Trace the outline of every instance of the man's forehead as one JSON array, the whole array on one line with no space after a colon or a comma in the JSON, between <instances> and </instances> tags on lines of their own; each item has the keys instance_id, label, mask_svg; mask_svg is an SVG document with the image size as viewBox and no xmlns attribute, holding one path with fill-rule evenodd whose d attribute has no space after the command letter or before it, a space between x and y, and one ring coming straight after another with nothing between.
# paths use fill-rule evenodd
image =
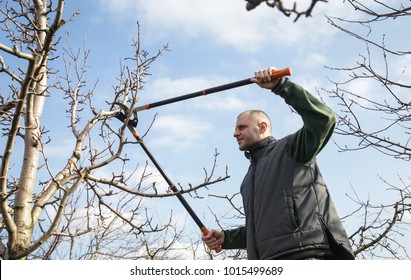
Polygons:
<instances>
[{"instance_id":1,"label":"man's forehead","mask_svg":"<svg viewBox=\"0 0 411 280\"><path fill-rule=\"evenodd\" d=\"M245 120L250 119L250 113L249 111L245 111L238 115L237 120Z\"/></svg>"},{"instance_id":2,"label":"man's forehead","mask_svg":"<svg viewBox=\"0 0 411 280\"><path fill-rule=\"evenodd\" d=\"M252 120L251 119L251 115L250 111L244 111L246 112L242 112L239 116L238 114L237 121L239 120L244 121Z\"/></svg>"},{"instance_id":3,"label":"man's forehead","mask_svg":"<svg viewBox=\"0 0 411 280\"><path fill-rule=\"evenodd\" d=\"M236 126L237 124L237 126L241 124L247 124L251 122L250 114L246 112L241 114L237 117Z\"/></svg>"}]
</instances>

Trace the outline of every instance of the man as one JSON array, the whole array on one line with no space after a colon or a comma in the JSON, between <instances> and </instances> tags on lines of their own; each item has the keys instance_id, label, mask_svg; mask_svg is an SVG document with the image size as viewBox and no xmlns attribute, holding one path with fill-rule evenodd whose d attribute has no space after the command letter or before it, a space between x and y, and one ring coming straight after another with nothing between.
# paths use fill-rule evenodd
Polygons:
<instances>
[{"instance_id":1,"label":"man","mask_svg":"<svg viewBox=\"0 0 411 280\"><path fill-rule=\"evenodd\" d=\"M281 97L301 115L305 126L293 134L278 140L272 136L272 126L269 118L264 112L257 110L245 111L238 116L234 134L240 150L245 152L251 163L240 188L246 217L245 226L235 229L220 231L212 229L202 240L211 250L221 245L223 249L247 249L248 259L354 259L346 233L341 223L315 160L316 155L321 151L331 137L335 124L335 115L330 109L301 87L291 82L288 78L273 79L269 76L273 67L265 70L257 71L252 81L256 83L262 88L269 89Z\"/></svg>"}]
</instances>

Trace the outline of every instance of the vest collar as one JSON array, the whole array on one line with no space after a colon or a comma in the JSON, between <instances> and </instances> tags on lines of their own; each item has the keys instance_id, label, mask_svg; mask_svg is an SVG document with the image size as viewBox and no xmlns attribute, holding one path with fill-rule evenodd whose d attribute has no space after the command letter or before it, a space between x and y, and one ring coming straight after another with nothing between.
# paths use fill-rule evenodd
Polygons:
<instances>
[{"instance_id":1,"label":"vest collar","mask_svg":"<svg viewBox=\"0 0 411 280\"><path fill-rule=\"evenodd\" d=\"M245 151L245 154L246 158L253 162L257 160L264 154L265 148L266 147L271 143L274 142L276 142L276 140L273 136L269 136L251 145L248 151Z\"/></svg>"}]
</instances>

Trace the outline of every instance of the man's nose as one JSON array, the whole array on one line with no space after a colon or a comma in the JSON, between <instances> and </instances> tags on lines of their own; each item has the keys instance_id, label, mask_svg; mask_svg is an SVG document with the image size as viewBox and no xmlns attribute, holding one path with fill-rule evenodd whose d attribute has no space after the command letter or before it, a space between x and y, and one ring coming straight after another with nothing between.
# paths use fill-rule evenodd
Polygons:
<instances>
[{"instance_id":1,"label":"man's nose","mask_svg":"<svg viewBox=\"0 0 411 280\"><path fill-rule=\"evenodd\" d=\"M233 137L237 138L239 135L238 131L239 130L235 129L233 135Z\"/></svg>"}]
</instances>

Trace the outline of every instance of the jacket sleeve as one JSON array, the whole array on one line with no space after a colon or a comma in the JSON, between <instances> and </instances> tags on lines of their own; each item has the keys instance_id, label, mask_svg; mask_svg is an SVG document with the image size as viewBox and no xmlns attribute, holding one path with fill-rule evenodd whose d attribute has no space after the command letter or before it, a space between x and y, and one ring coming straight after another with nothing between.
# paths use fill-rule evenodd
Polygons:
<instances>
[{"instance_id":1,"label":"jacket sleeve","mask_svg":"<svg viewBox=\"0 0 411 280\"><path fill-rule=\"evenodd\" d=\"M322 150L332 135L335 126L336 118L332 110L300 86L292 82L287 78L283 78L273 90L274 93L282 97L288 105L294 108L297 113L301 116L304 124L302 128L290 136L290 140L288 146L291 156L296 160L303 163L307 163L314 159L317 154Z\"/></svg>"},{"instance_id":2,"label":"jacket sleeve","mask_svg":"<svg viewBox=\"0 0 411 280\"><path fill-rule=\"evenodd\" d=\"M244 226L238 228L229 230L224 230L225 237L224 242L222 245L223 250L224 249L246 249L246 230Z\"/></svg>"}]
</instances>

